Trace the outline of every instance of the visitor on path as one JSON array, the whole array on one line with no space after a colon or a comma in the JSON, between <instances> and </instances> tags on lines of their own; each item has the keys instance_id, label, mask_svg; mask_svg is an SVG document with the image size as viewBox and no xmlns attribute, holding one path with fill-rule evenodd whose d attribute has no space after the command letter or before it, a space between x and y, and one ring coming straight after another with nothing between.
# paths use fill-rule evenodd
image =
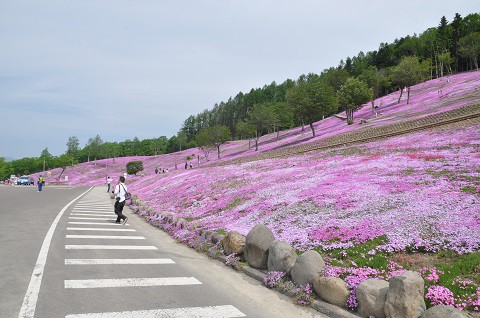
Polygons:
<instances>
[{"instance_id":1,"label":"visitor on path","mask_svg":"<svg viewBox=\"0 0 480 318\"><path fill-rule=\"evenodd\" d=\"M158 171L158 167L156 167L155 172L155 174L158 174L159 170Z\"/></svg>"},{"instance_id":2,"label":"visitor on path","mask_svg":"<svg viewBox=\"0 0 480 318\"><path fill-rule=\"evenodd\" d=\"M108 186L107 191L108 194L110 191L112 179L108 176L107 177L107 188Z\"/></svg>"},{"instance_id":3,"label":"visitor on path","mask_svg":"<svg viewBox=\"0 0 480 318\"><path fill-rule=\"evenodd\" d=\"M125 194L127 193L127 189L124 183L126 179L122 176L119 178L117 186L116 185L114 193L115 197L115 201L114 210L116 215L117 213L117 219L115 223L120 223L121 219L122 220L124 225L126 223L128 218L122 214L125 203Z\"/></svg>"},{"instance_id":4,"label":"visitor on path","mask_svg":"<svg viewBox=\"0 0 480 318\"><path fill-rule=\"evenodd\" d=\"M45 182L45 179L43 178L43 174L40 174L38 180L37 179L38 192L41 192L42 190L42 188Z\"/></svg>"},{"instance_id":5,"label":"visitor on path","mask_svg":"<svg viewBox=\"0 0 480 318\"><path fill-rule=\"evenodd\" d=\"M188 163L186 161L185 163L185 169L189 168L188 167Z\"/></svg>"}]
</instances>

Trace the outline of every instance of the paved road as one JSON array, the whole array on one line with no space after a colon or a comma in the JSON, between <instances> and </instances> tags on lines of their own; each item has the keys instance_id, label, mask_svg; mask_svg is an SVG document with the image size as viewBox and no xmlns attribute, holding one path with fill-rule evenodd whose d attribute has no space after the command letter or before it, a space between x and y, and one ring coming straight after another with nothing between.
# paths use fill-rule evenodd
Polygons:
<instances>
[{"instance_id":1,"label":"paved road","mask_svg":"<svg viewBox=\"0 0 480 318\"><path fill-rule=\"evenodd\" d=\"M112 202L102 188L48 188L42 193L37 193L34 188L1 186L0 194L0 317L30 317L34 310L35 317L103 318L112 317L325 317L313 310L295 306L289 298L266 288L256 281L172 240L169 236L127 211L129 218L127 225L115 225ZM48 254L42 242L52 234ZM35 283L41 278L39 292L35 292ZM42 252L45 256L45 266L42 271ZM63 208L77 197L68 208ZM57 224L53 232L51 224Z\"/></svg>"}]
</instances>

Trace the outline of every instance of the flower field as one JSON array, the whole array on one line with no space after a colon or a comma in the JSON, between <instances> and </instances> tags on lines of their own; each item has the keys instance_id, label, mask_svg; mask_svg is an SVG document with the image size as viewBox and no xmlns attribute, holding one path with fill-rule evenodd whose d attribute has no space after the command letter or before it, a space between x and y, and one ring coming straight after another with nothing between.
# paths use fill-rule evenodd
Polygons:
<instances>
[{"instance_id":1,"label":"flower field","mask_svg":"<svg viewBox=\"0 0 480 318\"><path fill-rule=\"evenodd\" d=\"M146 170L140 175L127 177L129 190L153 209L148 219L153 225L160 212L168 212L211 230L235 230L246 235L255 224L265 224L272 230L276 238L290 243L300 252L315 248L323 255L327 264L326 275L343 277L353 292L348 305L356 308L355 289L361 281L373 277L386 279L400 272L411 269L419 271L427 282L426 297L430 305L445 304L475 312L480 310L480 141L480 123L476 121L468 126L419 132L364 144L313 152L295 156L221 166L206 166L203 158L198 169L196 156L202 154L196 149L154 157L118 158L80 164L65 171L71 185L104 185L107 174L114 178L124 173L126 163L132 160L142 160ZM370 105L365 105L355 116L367 118L367 124L372 126L425 116L480 101L480 72L469 72L427 82L413 87L410 104L396 102L397 92L376 101L380 105L378 117L373 114ZM262 137L261 151L306 141L309 131L296 128L281 134L282 138L277 142L274 134ZM356 129L359 125L347 125L338 118L328 118L316 124L319 136L315 140L341 132ZM222 150L223 158L227 159L254 153L245 141L229 142ZM173 227L170 233L179 238L188 231ZM187 155L196 169L183 169ZM154 174L155 167L170 169L167 173ZM54 169L51 178L57 178L62 169Z\"/></svg>"}]
</instances>

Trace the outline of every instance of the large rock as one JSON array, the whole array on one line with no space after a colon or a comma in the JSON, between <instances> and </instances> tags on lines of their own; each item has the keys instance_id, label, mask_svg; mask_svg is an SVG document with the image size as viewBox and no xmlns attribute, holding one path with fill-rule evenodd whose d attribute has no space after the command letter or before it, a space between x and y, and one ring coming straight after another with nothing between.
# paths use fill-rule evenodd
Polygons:
<instances>
[{"instance_id":1,"label":"large rock","mask_svg":"<svg viewBox=\"0 0 480 318\"><path fill-rule=\"evenodd\" d=\"M318 276L313 282L313 287L316 294L322 299L331 304L341 307L347 307L347 301L350 295L350 292L345 283L341 278L334 277L330 277Z\"/></svg>"},{"instance_id":2,"label":"large rock","mask_svg":"<svg viewBox=\"0 0 480 318\"><path fill-rule=\"evenodd\" d=\"M385 280L373 279L367 279L358 285L356 292L356 296L358 304L358 310L359 314L363 317L368 317L373 316L376 318L385 318L384 308L389 287L389 283Z\"/></svg>"},{"instance_id":3,"label":"large rock","mask_svg":"<svg viewBox=\"0 0 480 318\"><path fill-rule=\"evenodd\" d=\"M271 244L275 239L273 233L267 226L263 225L256 225L251 229L246 238L244 256L246 260L252 267L262 269L266 269L267 267L269 248Z\"/></svg>"},{"instance_id":4,"label":"large rock","mask_svg":"<svg viewBox=\"0 0 480 318\"><path fill-rule=\"evenodd\" d=\"M234 231L230 231L226 236L223 241L223 248L225 252L226 255L235 254L240 254L244 252L246 239L243 235L238 232Z\"/></svg>"},{"instance_id":5,"label":"large rock","mask_svg":"<svg viewBox=\"0 0 480 318\"><path fill-rule=\"evenodd\" d=\"M387 295L385 306L385 314L387 318L419 318L426 309L426 306L424 300L424 281L419 273L411 271L407 271L406 273L392 277L389 283L389 289Z\"/></svg>"},{"instance_id":6,"label":"large rock","mask_svg":"<svg viewBox=\"0 0 480 318\"><path fill-rule=\"evenodd\" d=\"M421 318L472 318L472 316L453 307L444 305L439 305L430 308L421 315Z\"/></svg>"},{"instance_id":7,"label":"large rock","mask_svg":"<svg viewBox=\"0 0 480 318\"><path fill-rule=\"evenodd\" d=\"M287 243L280 241L276 240L270 245L269 249L267 266L269 271L278 271L282 272L289 273L296 261L297 255L292 247Z\"/></svg>"},{"instance_id":8,"label":"large rock","mask_svg":"<svg viewBox=\"0 0 480 318\"><path fill-rule=\"evenodd\" d=\"M296 284L301 285L312 284L315 279L324 271L325 264L322 258L319 253L313 250L310 250L300 255L297 259L295 264L291 270L291 276L293 280Z\"/></svg>"}]
</instances>

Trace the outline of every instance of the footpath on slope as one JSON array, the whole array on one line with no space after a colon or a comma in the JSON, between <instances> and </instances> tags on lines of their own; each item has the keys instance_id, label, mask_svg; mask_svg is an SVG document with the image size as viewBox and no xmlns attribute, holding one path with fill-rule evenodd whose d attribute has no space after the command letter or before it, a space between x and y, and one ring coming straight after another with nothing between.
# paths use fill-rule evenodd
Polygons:
<instances>
[{"instance_id":1,"label":"footpath on slope","mask_svg":"<svg viewBox=\"0 0 480 318\"><path fill-rule=\"evenodd\" d=\"M352 131L341 133L337 135L325 138L312 142L269 151L250 156L243 157L203 166L203 167L222 166L289 156L300 154L311 151L318 150L322 150L355 143L368 142L380 139L388 138L409 133L457 123L473 123L480 122L480 104L470 104L470 105L416 119L406 121L399 123L388 124L371 128L367 127Z\"/></svg>"}]
</instances>

